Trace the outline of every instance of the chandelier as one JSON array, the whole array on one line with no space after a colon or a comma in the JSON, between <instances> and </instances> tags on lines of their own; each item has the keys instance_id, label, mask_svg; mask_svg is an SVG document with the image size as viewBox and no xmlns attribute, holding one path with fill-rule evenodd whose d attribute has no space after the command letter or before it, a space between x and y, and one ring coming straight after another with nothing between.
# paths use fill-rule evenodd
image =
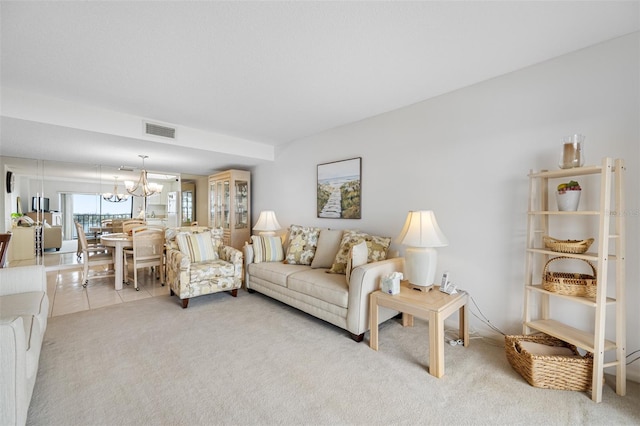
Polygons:
<instances>
[{"instance_id":1,"label":"chandelier","mask_svg":"<svg viewBox=\"0 0 640 426\"><path fill-rule=\"evenodd\" d=\"M114 202L121 202L125 201L129 198L129 194L119 194L117 190L117 185L118 187L117 181L118 177L114 176L115 181L114 184L114 188L113 193L108 193L110 192L104 193L103 192L102 197L105 201Z\"/></svg>"},{"instance_id":2,"label":"chandelier","mask_svg":"<svg viewBox=\"0 0 640 426\"><path fill-rule=\"evenodd\" d=\"M138 181L135 185L133 181L125 181L125 186L128 193L135 196L142 197L147 197L154 194L162 192L163 186L156 183L148 182L147 176L147 172L144 167L144 160L149 157L145 155L138 155L142 160L142 168L140 176Z\"/></svg>"}]
</instances>

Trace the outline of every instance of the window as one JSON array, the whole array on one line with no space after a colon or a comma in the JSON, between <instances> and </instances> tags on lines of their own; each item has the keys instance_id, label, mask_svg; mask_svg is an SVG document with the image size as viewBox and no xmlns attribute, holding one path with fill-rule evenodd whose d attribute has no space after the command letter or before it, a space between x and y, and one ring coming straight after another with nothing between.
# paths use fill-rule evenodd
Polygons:
<instances>
[{"instance_id":1,"label":"window","mask_svg":"<svg viewBox=\"0 0 640 426\"><path fill-rule=\"evenodd\" d=\"M89 232L90 227L100 226L102 220L107 219L118 219L131 218L133 209L133 196L127 200L122 202L116 203L106 201L98 194L75 194L67 194L67 197L71 197L71 212L73 217L73 221L79 222L84 228L85 232ZM73 238L77 238L74 227Z\"/></svg>"}]
</instances>

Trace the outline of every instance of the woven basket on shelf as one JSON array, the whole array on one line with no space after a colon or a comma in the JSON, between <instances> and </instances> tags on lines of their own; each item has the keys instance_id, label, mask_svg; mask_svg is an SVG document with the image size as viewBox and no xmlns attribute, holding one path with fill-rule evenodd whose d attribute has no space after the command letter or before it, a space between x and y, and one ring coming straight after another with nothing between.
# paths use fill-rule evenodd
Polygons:
<instances>
[{"instance_id":1,"label":"woven basket on shelf","mask_svg":"<svg viewBox=\"0 0 640 426\"><path fill-rule=\"evenodd\" d=\"M574 260L581 260L589 265L593 271L593 275L579 273L557 272L550 272L548 269L552 262L564 259L571 259L571 258L560 256L551 259L545 264L542 281L542 286L545 290L565 295L577 296L595 298L597 291L597 286L596 269L592 263L588 261L579 259Z\"/></svg>"},{"instance_id":2,"label":"woven basket on shelf","mask_svg":"<svg viewBox=\"0 0 640 426\"><path fill-rule=\"evenodd\" d=\"M547 335L540 335L527 335L505 336L505 349L507 358L512 367L531 385L535 387L552 389L586 391L591 389L593 365L593 358L591 353L581 356L576 347L563 341ZM528 341L551 346L560 346L569 348L574 354L573 356L561 355L542 355L532 354L520 346L520 341Z\"/></svg>"},{"instance_id":3,"label":"woven basket on shelf","mask_svg":"<svg viewBox=\"0 0 640 426\"><path fill-rule=\"evenodd\" d=\"M546 248L556 252L579 254L585 253L590 247L594 240L595 239L591 238L584 240L559 240L549 236L543 236L542 238Z\"/></svg>"}]
</instances>

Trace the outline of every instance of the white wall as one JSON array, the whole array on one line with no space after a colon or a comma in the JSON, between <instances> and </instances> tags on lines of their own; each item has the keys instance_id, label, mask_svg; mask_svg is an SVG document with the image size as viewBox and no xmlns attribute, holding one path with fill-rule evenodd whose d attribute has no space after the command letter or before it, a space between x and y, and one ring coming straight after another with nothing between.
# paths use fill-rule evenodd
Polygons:
<instances>
[{"instance_id":1,"label":"white wall","mask_svg":"<svg viewBox=\"0 0 640 426\"><path fill-rule=\"evenodd\" d=\"M439 250L438 276L445 270L451 271L454 283L469 292L492 323L508 334L521 333L528 182L527 174L530 169L557 169L561 136L574 133L586 134L585 151L588 164L596 164L605 156L625 158L627 169L627 264L628 352L640 348L639 233L640 229L639 68L640 34L636 33L401 109L296 141L280 149L274 163L255 167L253 175L253 218L262 210L273 209L282 225L299 224L338 228L353 228L394 237L399 233L408 210L433 209L450 245ZM316 219L316 164L362 156L362 220ZM630 366L630 376L640 379L640 362ZM472 327L487 330L472 316ZM590 199L587 186L584 197L587 203ZM589 320L589 314L581 314L584 321Z\"/></svg>"}]
</instances>

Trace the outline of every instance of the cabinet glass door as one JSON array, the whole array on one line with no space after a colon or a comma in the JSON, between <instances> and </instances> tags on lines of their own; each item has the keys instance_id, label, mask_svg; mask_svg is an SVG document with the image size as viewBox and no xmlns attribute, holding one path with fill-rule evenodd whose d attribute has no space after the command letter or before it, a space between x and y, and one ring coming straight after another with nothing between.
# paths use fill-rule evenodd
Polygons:
<instances>
[{"instance_id":1,"label":"cabinet glass door","mask_svg":"<svg viewBox=\"0 0 640 426\"><path fill-rule=\"evenodd\" d=\"M248 183L247 181L235 181L235 194L236 200L235 204L236 208L235 229L241 229L248 228Z\"/></svg>"},{"instance_id":2,"label":"cabinet glass door","mask_svg":"<svg viewBox=\"0 0 640 426\"><path fill-rule=\"evenodd\" d=\"M211 210L209 212L209 222L214 228L218 228L218 213L219 209L218 204L218 194L216 190L216 182L209 182L209 205Z\"/></svg>"},{"instance_id":3,"label":"cabinet glass door","mask_svg":"<svg viewBox=\"0 0 640 426\"><path fill-rule=\"evenodd\" d=\"M224 229L230 229L230 184L229 180L224 180L226 181L221 182L222 189L221 190L222 195L221 208L222 212L221 225Z\"/></svg>"}]
</instances>

